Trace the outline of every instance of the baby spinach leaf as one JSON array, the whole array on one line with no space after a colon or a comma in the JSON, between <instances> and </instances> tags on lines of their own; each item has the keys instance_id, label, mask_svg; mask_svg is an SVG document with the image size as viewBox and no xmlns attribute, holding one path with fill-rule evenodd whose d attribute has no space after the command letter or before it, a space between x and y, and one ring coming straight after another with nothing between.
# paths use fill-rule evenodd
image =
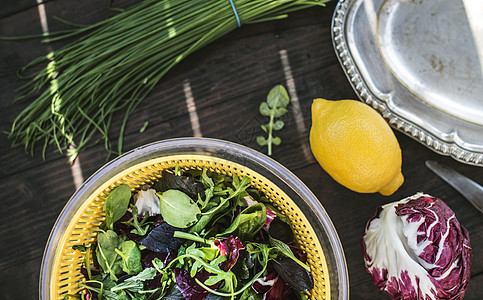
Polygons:
<instances>
[{"instance_id":1,"label":"baby spinach leaf","mask_svg":"<svg viewBox=\"0 0 483 300\"><path fill-rule=\"evenodd\" d=\"M173 237L174 232L181 229L176 228L172 226L167 223L162 223L149 232L149 234L142 238L139 243L147 248L152 251L157 252L161 252L168 253L172 251L177 250L184 240L177 238Z\"/></svg>"},{"instance_id":2,"label":"baby spinach leaf","mask_svg":"<svg viewBox=\"0 0 483 300\"><path fill-rule=\"evenodd\" d=\"M273 136L273 131L280 130L284 127L285 123L281 120L275 120L275 118L279 118L287 113L287 107L290 101L288 94L285 88L280 85L278 85L271 89L267 97L267 101L260 104L259 110L262 115L270 118L269 123L261 125L262 130L268 134L267 138L263 136L259 136L255 139L260 146L268 146L268 155L272 155L272 145L279 145L281 142L281 138Z\"/></svg>"},{"instance_id":3,"label":"baby spinach leaf","mask_svg":"<svg viewBox=\"0 0 483 300\"><path fill-rule=\"evenodd\" d=\"M186 194L178 190L168 190L161 193L157 193L160 199L160 204L161 214L163 218L166 222L172 226L180 228L187 228L191 226L197 222L201 214L201 210L193 200Z\"/></svg>"},{"instance_id":4,"label":"baby spinach leaf","mask_svg":"<svg viewBox=\"0 0 483 300\"><path fill-rule=\"evenodd\" d=\"M117 221L126 213L129 203L131 196L131 190L129 186L124 184L117 187L111 191L104 204L103 210L106 214L106 219L105 223L107 229L113 229L113 224Z\"/></svg>"},{"instance_id":5,"label":"baby spinach leaf","mask_svg":"<svg viewBox=\"0 0 483 300\"><path fill-rule=\"evenodd\" d=\"M287 257L282 257L277 259L272 260L274 268L281 277L286 282L293 288L298 291L306 291L311 290L314 286L314 282L310 272L305 269L292 259Z\"/></svg>"},{"instance_id":6,"label":"baby spinach leaf","mask_svg":"<svg viewBox=\"0 0 483 300\"><path fill-rule=\"evenodd\" d=\"M265 205L261 203L257 203L246 208L238 215L230 226L223 232L216 236L222 236L236 232L236 236L240 237L240 240L244 241L252 239L255 234L262 228L266 221L266 209Z\"/></svg>"},{"instance_id":7,"label":"baby spinach leaf","mask_svg":"<svg viewBox=\"0 0 483 300\"><path fill-rule=\"evenodd\" d=\"M157 192L164 192L172 189L179 190L186 194L193 199L197 199L199 194L202 199L205 199L204 185L191 176L185 175L178 176L166 171L162 171L162 176L154 186Z\"/></svg>"},{"instance_id":8,"label":"baby spinach leaf","mask_svg":"<svg viewBox=\"0 0 483 300\"><path fill-rule=\"evenodd\" d=\"M128 240L123 242L119 245L119 249L114 250L122 257L121 268L128 274L136 274L142 271L143 269L141 262L141 252L134 241Z\"/></svg>"},{"instance_id":9,"label":"baby spinach leaf","mask_svg":"<svg viewBox=\"0 0 483 300\"><path fill-rule=\"evenodd\" d=\"M115 232L111 230L107 230L106 232L99 232L97 238L97 242L96 255L99 264L105 273L109 274L112 280L117 280L116 275L121 273L122 269L120 265L121 261L121 257L117 254L116 249L120 244L119 238Z\"/></svg>"}]
</instances>

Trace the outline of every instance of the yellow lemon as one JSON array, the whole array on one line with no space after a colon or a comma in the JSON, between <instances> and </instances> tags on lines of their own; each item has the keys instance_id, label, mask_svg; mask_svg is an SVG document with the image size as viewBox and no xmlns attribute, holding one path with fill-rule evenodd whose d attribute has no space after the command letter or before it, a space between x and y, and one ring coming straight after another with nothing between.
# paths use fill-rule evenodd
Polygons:
<instances>
[{"instance_id":1,"label":"yellow lemon","mask_svg":"<svg viewBox=\"0 0 483 300\"><path fill-rule=\"evenodd\" d=\"M402 156L399 144L392 130L383 117L370 107L362 102L354 100L345 100L333 101L322 99L315 99L312 105L312 125L310 133L310 141L311 149L315 157L324 170L338 182L351 190L362 193L369 193L378 192L384 195L389 195L395 192L402 184L404 180L401 170Z\"/></svg>"}]
</instances>

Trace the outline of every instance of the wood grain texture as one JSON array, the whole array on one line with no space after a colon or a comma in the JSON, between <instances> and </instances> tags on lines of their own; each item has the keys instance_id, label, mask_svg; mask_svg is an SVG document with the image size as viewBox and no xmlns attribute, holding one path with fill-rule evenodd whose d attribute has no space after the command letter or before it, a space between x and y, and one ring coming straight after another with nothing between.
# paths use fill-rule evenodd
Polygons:
<instances>
[{"instance_id":1,"label":"wood grain texture","mask_svg":"<svg viewBox=\"0 0 483 300\"><path fill-rule=\"evenodd\" d=\"M330 26L335 0L323 8L314 8L290 14L288 19L244 26L193 54L169 72L135 111L127 126L123 150L127 151L150 142L177 137L194 136L186 103L184 87L189 84L193 96L202 136L233 141L266 153L255 141L256 136L263 134L260 125L267 120L258 113L258 106L275 84L287 84L281 54L286 53L297 96L300 103L300 112L296 112L292 105L284 119L286 126L278 135L283 139L282 145L274 148L272 157L291 170L313 191L329 214L337 230L345 252L349 273L351 299L389 299L374 286L364 268L360 242L364 227L378 206L409 196L422 191L441 198L454 210L458 219L469 231L474 252L471 282L465 299L483 299L483 217L461 195L438 178L424 166L424 160L433 159L444 163L483 184L483 169L462 164L437 154L406 135L396 132L403 154L403 173L406 181L397 192L389 197L373 194L358 194L339 185L318 165L313 157L303 153L309 147L308 136L311 124L311 104L313 98L346 99L356 97L334 53L330 32ZM0 299L38 299L38 278L43 249L56 218L75 190L70 165L66 157L51 149L45 161L37 154L33 157L26 155L22 148L11 148L6 134L0 136L0 186L3 191L0 228ZM24 101L12 103L16 89L26 82L16 77L16 71L31 60L48 52L50 47L61 47L63 42L45 46L35 39L18 41L0 41L0 130L9 131L13 119L28 102ZM98 21L113 13L107 6L108 1L78 0L44 0L50 30L65 29L66 25L54 20L52 16L58 16L70 21L87 24ZM8 1L9 8L0 13L0 35L22 35L42 32L35 0ZM80 154L79 161L85 180L106 162L107 154L102 145L97 145ZM110 134L115 148L122 114L115 116ZM115 6L126 7L136 0L113 1ZM138 132L146 121L149 125L143 133Z\"/></svg>"}]
</instances>

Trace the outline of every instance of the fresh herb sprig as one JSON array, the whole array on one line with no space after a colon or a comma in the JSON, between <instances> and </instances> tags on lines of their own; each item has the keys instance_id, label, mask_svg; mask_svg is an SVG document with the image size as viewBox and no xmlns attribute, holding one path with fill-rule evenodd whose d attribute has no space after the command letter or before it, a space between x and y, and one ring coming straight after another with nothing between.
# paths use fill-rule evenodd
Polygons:
<instances>
[{"instance_id":1,"label":"fresh herb sprig","mask_svg":"<svg viewBox=\"0 0 483 300\"><path fill-rule=\"evenodd\" d=\"M261 127L268 135L267 139L263 136L258 136L256 140L260 146L267 146L268 150L268 156L272 155L272 145L280 145L282 138L273 136L273 131L277 131L282 129L285 125L284 121L280 120L275 120L275 118L279 118L287 113L287 106L289 105L290 101L288 94L285 88L281 85L278 85L271 89L267 97L267 102L262 102L259 109L261 114L264 116L269 117L269 123L261 125Z\"/></svg>"},{"instance_id":2,"label":"fresh herb sprig","mask_svg":"<svg viewBox=\"0 0 483 300\"><path fill-rule=\"evenodd\" d=\"M21 72L40 64L44 65L19 92L18 98L34 97L33 101L17 115L10 129L9 136L15 146L21 145L33 155L35 147L40 143L44 156L49 145L54 145L61 152L66 152L73 159L83 150L93 144L103 141L108 152L122 153L123 137L128 119L135 109L167 72L187 56L224 35L239 27L232 5L226 0L145 0L96 24L80 27L57 35L52 33L44 42L50 42L72 38L77 38L72 42L30 62ZM315 6L324 6L328 0L233 0L241 25L285 18L289 12ZM125 114L118 128L119 136L116 151L112 149L109 133L114 114L120 110Z\"/></svg>"}]
</instances>

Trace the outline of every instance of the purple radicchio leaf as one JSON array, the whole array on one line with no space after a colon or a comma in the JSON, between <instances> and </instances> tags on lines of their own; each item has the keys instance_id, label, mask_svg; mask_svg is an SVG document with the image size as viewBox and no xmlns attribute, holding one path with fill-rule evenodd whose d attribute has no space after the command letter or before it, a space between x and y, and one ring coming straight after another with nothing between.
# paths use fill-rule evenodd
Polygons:
<instances>
[{"instance_id":1,"label":"purple radicchio leaf","mask_svg":"<svg viewBox=\"0 0 483 300\"><path fill-rule=\"evenodd\" d=\"M211 275L211 274L204 269L197 273L194 278L190 276L189 271L179 268L175 268L174 272L176 283L179 289L186 300L202 300L206 298L210 293L198 284L195 280L195 278L202 282L206 281ZM219 283L216 284L208 287L215 289L218 287Z\"/></svg>"},{"instance_id":2,"label":"purple radicchio leaf","mask_svg":"<svg viewBox=\"0 0 483 300\"><path fill-rule=\"evenodd\" d=\"M273 286L278 277L277 273L275 272L271 272L266 276L262 278L257 278L252 284L252 289L258 294L266 294Z\"/></svg>"},{"instance_id":3,"label":"purple radicchio leaf","mask_svg":"<svg viewBox=\"0 0 483 300\"><path fill-rule=\"evenodd\" d=\"M288 244L288 245L295 257L301 261L302 262L306 263L307 261L307 253L303 251L303 250L298 247L291 244Z\"/></svg>"},{"instance_id":4,"label":"purple radicchio leaf","mask_svg":"<svg viewBox=\"0 0 483 300\"><path fill-rule=\"evenodd\" d=\"M293 289L285 282L283 280L280 276L277 276L274 283L272 287L265 295L263 299L265 300L269 300L290 299L294 299L294 295L292 295L293 291Z\"/></svg>"},{"instance_id":5,"label":"purple radicchio leaf","mask_svg":"<svg viewBox=\"0 0 483 300\"><path fill-rule=\"evenodd\" d=\"M230 236L230 237L223 239L215 239L214 242L215 246L217 246L220 252L220 255L226 255L227 260L220 263L220 268L226 272L230 270L234 266L238 259L240 250L245 249L245 248L241 242L237 237Z\"/></svg>"},{"instance_id":6,"label":"purple radicchio leaf","mask_svg":"<svg viewBox=\"0 0 483 300\"><path fill-rule=\"evenodd\" d=\"M266 228L270 226L271 222L276 218L276 213L271 210L267 207L266 208L266 221L262 228Z\"/></svg>"},{"instance_id":7,"label":"purple radicchio leaf","mask_svg":"<svg viewBox=\"0 0 483 300\"><path fill-rule=\"evenodd\" d=\"M376 286L382 290L394 299L462 299L469 282L472 251L467 230L459 223L453 211L441 200L419 192L418 194L378 208L375 215L368 221L362 240L362 246L366 268Z\"/></svg>"}]
</instances>

